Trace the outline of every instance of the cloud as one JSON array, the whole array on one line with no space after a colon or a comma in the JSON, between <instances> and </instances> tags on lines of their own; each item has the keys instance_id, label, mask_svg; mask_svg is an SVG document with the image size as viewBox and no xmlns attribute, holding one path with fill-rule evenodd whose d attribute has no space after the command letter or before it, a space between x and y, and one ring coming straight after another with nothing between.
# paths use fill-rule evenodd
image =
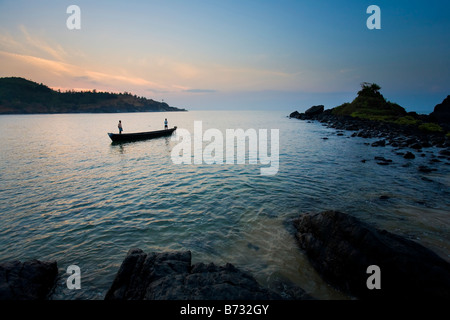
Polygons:
<instances>
[{"instance_id":1,"label":"cloud","mask_svg":"<svg viewBox=\"0 0 450 320\"><path fill-rule=\"evenodd\" d=\"M143 77L138 76L136 72L133 73L133 68L118 68L116 64L113 67L99 63L93 59L87 59L88 56L77 48L68 50L61 45L52 43L41 35L36 35L29 31L24 25L20 25L18 35L14 37L6 30L0 28L0 76L17 76L44 83L55 88L63 88L67 89L76 88L95 89L115 91L165 92L180 92L187 88L174 85L166 85L167 81L151 81ZM171 64L172 69L178 70L176 75L189 78L194 75L195 69L185 64ZM84 60L83 65L79 65L80 57ZM168 65L163 63L164 67Z\"/></svg>"},{"instance_id":2,"label":"cloud","mask_svg":"<svg viewBox=\"0 0 450 320\"><path fill-rule=\"evenodd\" d=\"M40 54L44 54L44 57L54 59L58 61L65 61L68 55L67 53L61 45L50 45L44 40L34 35L32 37L24 25L20 25L19 28L24 36L26 43L30 47L36 49Z\"/></svg>"},{"instance_id":3,"label":"cloud","mask_svg":"<svg viewBox=\"0 0 450 320\"><path fill-rule=\"evenodd\" d=\"M125 90L136 91L137 87L144 88L148 87L154 89L162 91L170 91L179 90L169 86L159 84L142 78L129 75L119 75L111 73L106 73L88 69L68 63L64 62L41 58L33 56L0 51L0 67L2 76L8 76L12 75L25 77L31 80L36 79L35 81L44 82L49 85L55 84L58 87L70 87L70 83L74 87L85 87L100 86L106 89L121 91Z\"/></svg>"},{"instance_id":4,"label":"cloud","mask_svg":"<svg viewBox=\"0 0 450 320\"><path fill-rule=\"evenodd\" d=\"M11 34L6 31L2 30L0 30L0 49L9 51L18 52L24 52L25 48L22 44L15 39Z\"/></svg>"},{"instance_id":5,"label":"cloud","mask_svg":"<svg viewBox=\"0 0 450 320\"><path fill-rule=\"evenodd\" d=\"M71 72L71 66L65 63L60 62L37 57L33 56L14 53L0 51L0 55L2 56L2 61L1 65L3 70L14 69L13 67L18 67L16 66L21 63L23 67L39 68L43 72L58 74L66 74Z\"/></svg>"}]
</instances>

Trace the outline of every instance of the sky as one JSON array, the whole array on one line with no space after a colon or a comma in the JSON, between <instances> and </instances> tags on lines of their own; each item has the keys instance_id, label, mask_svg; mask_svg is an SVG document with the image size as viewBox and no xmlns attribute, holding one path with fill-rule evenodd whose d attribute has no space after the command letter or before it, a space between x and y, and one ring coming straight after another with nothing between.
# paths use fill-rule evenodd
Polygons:
<instances>
[{"instance_id":1,"label":"sky","mask_svg":"<svg viewBox=\"0 0 450 320\"><path fill-rule=\"evenodd\" d=\"M313 105L322 104L328 109L353 100L362 82L377 83L386 99L399 104L409 111L428 113L450 93L450 1L417 1L352 0L344 1L319 0L315 1L215 0L130 0L126 1L102 0L42 0L38 1L0 0L0 77L18 76L62 90L90 90L120 92L125 91L190 110L270 110L303 111ZM380 9L381 29L367 29L366 21L372 15L365 12L370 5L377 5ZM72 14L66 12L70 4L80 7L80 29L69 29L65 23Z\"/></svg>"}]
</instances>

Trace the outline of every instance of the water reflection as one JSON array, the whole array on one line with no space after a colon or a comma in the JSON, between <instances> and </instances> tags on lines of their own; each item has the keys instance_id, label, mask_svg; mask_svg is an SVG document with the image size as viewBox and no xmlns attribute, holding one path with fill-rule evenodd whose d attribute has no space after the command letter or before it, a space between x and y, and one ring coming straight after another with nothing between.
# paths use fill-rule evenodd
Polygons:
<instances>
[{"instance_id":1,"label":"water reflection","mask_svg":"<svg viewBox=\"0 0 450 320\"><path fill-rule=\"evenodd\" d=\"M112 142L111 144L111 148L112 150L121 154L124 154L125 152L124 144L119 142Z\"/></svg>"}]
</instances>

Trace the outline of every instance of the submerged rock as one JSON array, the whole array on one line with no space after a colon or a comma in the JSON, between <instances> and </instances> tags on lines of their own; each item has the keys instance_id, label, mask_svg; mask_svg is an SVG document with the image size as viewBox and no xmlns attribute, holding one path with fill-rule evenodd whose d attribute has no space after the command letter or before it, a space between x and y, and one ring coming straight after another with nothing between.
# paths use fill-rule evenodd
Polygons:
<instances>
[{"instance_id":1,"label":"submerged rock","mask_svg":"<svg viewBox=\"0 0 450 320\"><path fill-rule=\"evenodd\" d=\"M261 287L253 277L229 264L218 266L212 263L207 265L202 263L191 265L191 251L179 252L151 253L147 254L139 249L131 249L124 260L112 284L105 297L106 300L256 300L263 300L284 299L281 295L265 288Z\"/></svg>"},{"instance_id":2,"label":"submerged rock","mask_svg":"<svg viewBox=\"0 0 450 320\"><path fill-rule=\"evenodd\" d=\"M27 262L13 261L0 264L0 300L46 300L54 287L58 273L57 263L54 261L48 262L44 262L37 260L25 261Z\"/></svg>"},{"instance_id":3,"label":"submerged rock","mask_svg":"<svg viewBox=\"0 0 450 320\"><path fill-rule=\"evenodd\" d=\"M374 159L380 161L384 162L388 162L391 163L392 161L391 159L387 159L383 157L379 156L375 156Z\"/></svg>"},{"instance_id":4,"label":"submerged rock","mask_svg":"<svg viewBox=\"0 0 450 320\"><path fill-rule=\"evenodd\" d=\"M378 161L376 163L379 165L388 165L392 163L393 161L391 159L387 159L383 157L377 156L375 156L374 159Z\"/></svg>"},{"instance_id":5,"label":"submerged rock","mask_svg":"<svg viewBox=\"0 0 450 320\"><path fill-rule=\"evenodd\" d=\"M430 168L426 166L419 166L418 169L420 172L427 173L429 173L435 171L436 171L438 170L434 168Z\"/></svg>"},{"instance_id":6,"label":"submerged rock","mask_svg":"<svg viewBox=\"0 0 450 320\"><path fill-rule=\"evenodd\" d=\"M378 146L384 147L386 145L386 141L384 140L381 140L377 141L371 144L372 147L380 147Z\"/></svg>"},{"instance_id":7,"label":"submerged rock","mask_svg":"<svg viewBox=\"0 0 450 320\"><path fill-rule=\"evenodd\" d=\"M296 238L299 245L306 253L313 266L323 277L327 281L339 289L361 299L446 299L450 299L450 264L430 250L415 242L383 230L379 230L347 214L335 211L328 211L320 213L302 215L293 222L297 231ZM370 275L366 271L371 264L380 267L381 277L381 289L368 289L366 283Z\"/></svg>"}]
</instances>

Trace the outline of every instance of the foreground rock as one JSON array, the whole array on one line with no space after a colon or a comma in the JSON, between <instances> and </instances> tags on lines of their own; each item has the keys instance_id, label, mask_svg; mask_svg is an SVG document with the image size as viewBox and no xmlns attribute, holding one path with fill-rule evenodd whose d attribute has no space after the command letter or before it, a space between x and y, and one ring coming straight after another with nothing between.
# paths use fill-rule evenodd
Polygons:
<instances>
[{"instance_id":1,"label":"foreground rock","mask_svg":"<svg viewBox=\"0 0 450 320\"><path fill-rule=\"evenodd\" d=\"M191 251L168 253L145 253L139 249L131 249L124 260L111 287L106 294L105 300L256 300L264 300L283 299L282 296L260 286L253 277L229 264L224 266L208 265L202 263L191 265Z\"/></svg>"},{"instance_id":2,"label":"foreground rock","mask_svg":"<svg viewBox=\"0 0 450 320\"><path fill-rule=\"evenodd\" d=\"M43 300L47 298L54 286L58 274L57 263L55 262L43 262L36 260L26 261L28 262L13 261L0 264L0 300Z\"/></svg>"},{"instance_id":3,"label":"foreground rock","mask_svg":"<svg viewBox=\"0 0 450 320\"><path fill-rule=\"evenodd\" d=\"M378 230L344 213L333 211L327 211L322 213L312 214L304 214L294 221L294 225L297 231L296 238L300 247L305 250L312 264L324 278L339 289L358 298L407 299L450 299L450 264L428 249L419 244L383 230ZM366 269L371 265L376 265L380 267L381 273L381 290L368 290L366 283L369 276Z\"/></svg>"}]
</instances>

